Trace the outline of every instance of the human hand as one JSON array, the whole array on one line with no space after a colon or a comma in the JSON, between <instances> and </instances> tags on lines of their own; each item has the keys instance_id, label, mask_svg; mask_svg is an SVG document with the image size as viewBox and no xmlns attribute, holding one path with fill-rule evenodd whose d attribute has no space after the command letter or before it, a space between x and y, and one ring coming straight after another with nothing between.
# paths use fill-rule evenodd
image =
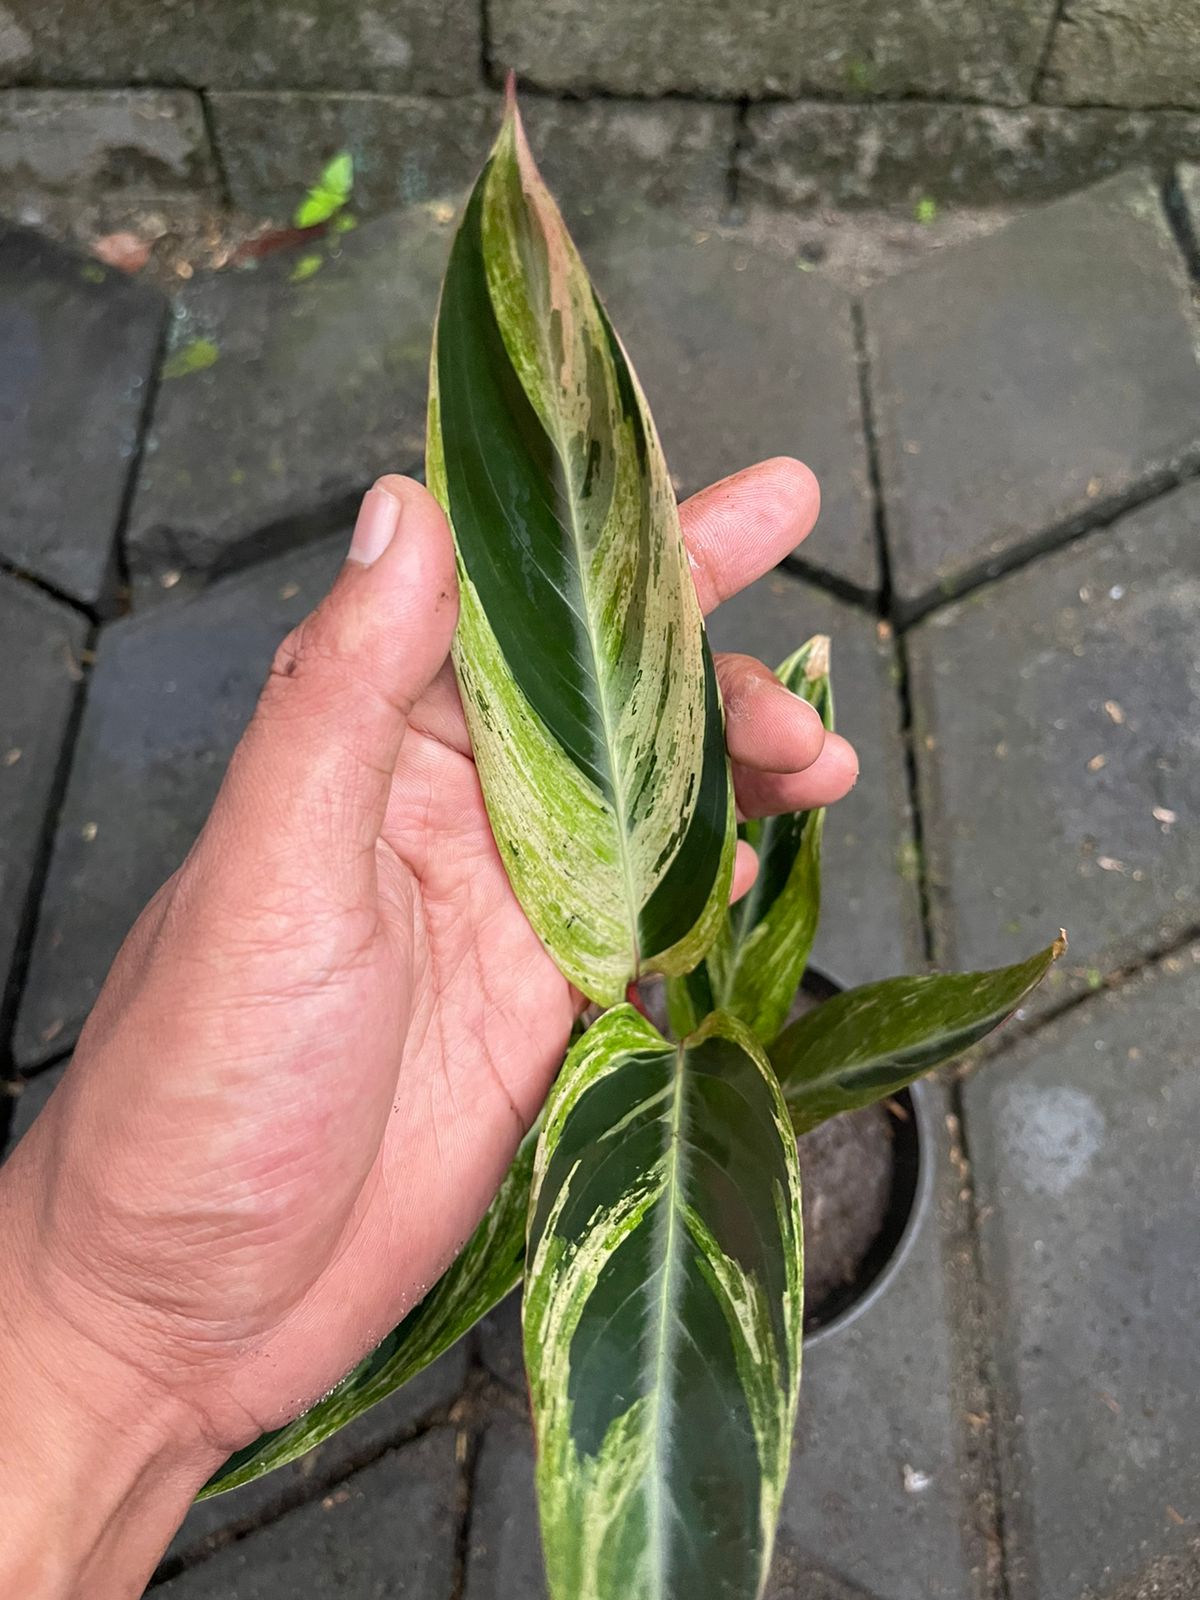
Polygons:
<instances>
[{"instance_id":1,"label":"human hand","mask_svg":"<svg viewBox=\"0 0 1200 1600\"><path fill-rule=\"evenodd\" d=\"M347 564L328 599L285 642L207 823L184 864L145 910L120 953L62 1083L0 1178L6 1228L0 1265L0 1434L15 1457L7 1476L25 1485L25 1522L61 1511L53 1566L19 1567L38 1576L13 1593L134 1595L195 1489L227 1454L298 1413L329 1388L428 1290L475 1227L551 1084L581 1002L539 943L513 896L491 836L447 653L457 609L452 541L437 503L415 482L387 477L366 497ZM718 658L739 807L747 816L830 803L852 786L857 768L852 749L750 657ZM701 604L706 611L769 569L812 528L819 494L807 468L778 459L718 484L683 507L683 524ZM740 845L734 893L753 879L754 854Z\"/></svg>"}]
</instances>

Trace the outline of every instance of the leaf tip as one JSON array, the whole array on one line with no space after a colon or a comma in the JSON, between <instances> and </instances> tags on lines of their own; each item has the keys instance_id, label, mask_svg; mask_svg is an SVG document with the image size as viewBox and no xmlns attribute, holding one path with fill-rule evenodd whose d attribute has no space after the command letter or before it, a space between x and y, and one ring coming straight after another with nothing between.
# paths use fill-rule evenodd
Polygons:
<instances>
[{"instance_id":1,"label":"leaf tip","mask_svg":"<svg viewBox=\"0 0 1200 1600\"><path fill-rule=\"evenodd\" d=\"M807 681L814 682L823 677L828 676L830 668L831 640L828 635L821 634L813 637L810 643L810 651L805 668L805 677Z\"/></svg>"},{"instance_id":2,"label":"leaf tip","mask_svg":"<svg viewBox=\"0 0 1200 1600\"><path fill-rule=\"evenodd\" d=\"M1051 961L1058 961L1068 948L1068 940L1067 933L1064 928L1060 928L1058 936L1054 941L1051 947Z\"/></svg>"}]
</instances>

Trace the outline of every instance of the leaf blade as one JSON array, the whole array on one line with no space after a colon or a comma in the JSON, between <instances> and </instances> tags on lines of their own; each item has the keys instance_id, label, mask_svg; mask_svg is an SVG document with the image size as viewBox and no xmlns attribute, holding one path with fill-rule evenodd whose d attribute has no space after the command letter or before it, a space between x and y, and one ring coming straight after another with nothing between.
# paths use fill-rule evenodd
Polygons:
<instances>
[{"instance_id":1,"label":"leaf blade","mask_svg":"<svg viewBox=\"0 0 1200 1600\"><path fill-rule=\"evenodd\" d=\"M427 472L455 533L461 597L455 662L493 831L515 891L532 923L566 975L594 1000L613 1004L641 971L686 971L700 959L719 927L732 875L734 819L720 701L664 460L642 393L525 143L512 107L468 204L447 266L431 364Z\"/></svg>"},{"instance_id":2,"label":"leaf blade","mask_svg":"<svg viewBox=\"0 0 1200 1600\"><path fill-rule=\"evenodd\" d=\"M707 991L694 974L668 981L668 1009L676 1032L685 1021L692 1027L712 1008L724 1009L744 1022L759 1041L769 1045L782 1028L808 962L819 922L821 883L821 846L825 808L785 814L743 824L739 834L757 849L759 872L747 895L730 907L720 933L701 970L706 973ZM833 698L829 672L830 640L819 634L808 640L776 669L782 683L816 708L827 731L834 727Z\"/></svg>"},{"instance_id":3,"label":"leaf blade","mask_svg":"<svg viewBox=\"0 0 1200 1600\"><path fill-rule=\"evenodd\" d=\"M326 1396L289 1424L260 1437L228 1460L199 1492L200 1499L233 1490L299 1458L415 1377L448 1349L521 1281L524 1263L525 1225L537 1138L536 1130L525 1137L492 1205L458 1257L424 1298L383 1341Z\"/></svg>"},{"instance_id":4,"label":"leaf blade","mask_svg":"<svg viewBox=\"0 0 1200 1600\"><path fill-rule=\"evenodd\" d=\"M802 1297L802 1247L795 1143L777 1083L749 1033L733 1018L714 1016L684 1044L672 1047L632 1007L621 1006L601 1017L571 1054L551 1098L535 1165L525 1303L525 1346L538 1439L538 1485L548 1577L555 1600L659 1600L757 1594L764 1580L790 1453L799 1374Z\"/></svg>"},{"instance_id":5,"label":"leaf blade","mask_svg":"<svg viewBox=\"0 0 1200 1600\"><path fill-rule=\"evenodd\" d=\"M1022 963L982 972L887 979L836 995L785 1029L770 1051L798 1135L841 1111L855 1109L895 1093L925 1073L964 1052L1012 1014L1066 948L1063 935Z\"/></svg>"}]
</instances>

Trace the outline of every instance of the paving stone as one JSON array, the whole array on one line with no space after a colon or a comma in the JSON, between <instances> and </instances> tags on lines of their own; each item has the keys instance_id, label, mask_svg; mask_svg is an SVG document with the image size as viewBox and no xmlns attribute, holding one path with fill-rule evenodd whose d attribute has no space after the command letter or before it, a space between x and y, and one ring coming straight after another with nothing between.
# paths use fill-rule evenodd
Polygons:
<instances>
[{"instance_id":1,"label":"paving stone","mask_svg":"<svg viewBox=\"0 0 1200 1600\"><path fill-rule=\"evenodd\" d=\"M478 1353L480 1359L491 1374L515 1392L526 1396L527 1386L522 1350L521 1295L518 1289L512 1293L482 1319L477 1326Z\"/></svg>"},{"instance_id":2,"label":"paving stone","mask_svg":"<svg viewBox=\"0 0 1200 1600\"><path fill-rule=\"evenodd\" d=\"M75 700L78 657L88 634L84 619L52 601L26 583L0 575L0 680L6 687L0 698L0 1003L16 951L34 870L39 858L47 814Z\"/></svg>"},{"instance_id":3,"label":"paving stone","mask_svg":"<svg viewBox=\"0 0 1200 1600\"><path fill-rule=\"evenodd\" d=\"M960 1463L949 1299L942 1261L943 1241L935 1195L949 1176L941 1146L931 1150L925 1198L903 1259L878 1300L864 1306L855 1319L807 1348L795 1455L783 1510L768 1600L965 1600L974 1595L961 1528L971 1519ZM500 1422L487 1430L476 1466L465 1600L542 1600L544 1592L538 1539L530 1430L518 1423ZM930 1088L930 1127L937 1138L942 1125L941 1090ZM906 1470L927 1474L929 1483L919 1491L906 1489Z\"/></svg>"},{"instance_id":4,"label":"paving stone","mask_svg":"<svg viewBox=\"0 0 1200 1600\"><path fill-rule=\"evenodd\" d=\"M124 619L103 631L57 833L14 1045L19 1064L29 1065L70 1045L88 1013L120 943L143 906L183 858L209 809L230 754L252 710L280 638L323 596L344 555L349 533L281 557L217 585L192 602Z\"/></svg>"},{"instance_id":5,"label":"paving stone","mask_svg":"<svg viewBox=\"0 0 1200 1600\"><path fill-rule=\"evenodd\" d=\"M195 1504L165 1555L165 1561L181 1560L189 1565L226 1545L241 1532L270 1519L346 1476L356 1464L375 1456L424 1424L427 1418L449 1406L462 1391L466 1373L466 1346L460 1342L416 1378L299 1460L235 1491ZM453 1506L453 1489L446 1506Z\"/></svg>"},{"instance_id":6,"label":"paving stone","mask_svg":"<svg viewBox=\"0 0 1200 1600\"><path fill-rule=\"evenodd\" d=\"M1200 386L1184 271L1152 179L1133 173L1016 220L1004 229L873 287L864 297L875 413L896 591L904 605L914 605L1037 544L1047 530L1119 501L1136 483L1200 452Z\"/></svg>"},{"instance_id":7,"label":"paving stone","mask_svg":"<svg viewBox=\"0 0 1200 1600\"><path fill-rule=\"evenodd\" d=\"M423 458L430 331L451 234L426 208L413 208L303 251L272 256L252 272L226 272L192 284L179 298L131 520L127 552L139 597L153 595L167 573L204 573L245 559L293 537L318 510L350 506L372 479L385 470L412 470Z\"/></svg>"},{"instance_id":8,"label":"paving stone","mask_svg":"<svg viewBox=\"0 0 1200 1600\"><path fill-rule=\"evenodd\" d=\"M727 602L708 621L713 648L757 654L774 667L813 633L826 632L832 637L832 671L838 727L857 747L862 775L853 793L828 812L823 843L823 916L812 958L815 969L846 987L918 968L921 963L918 903L893 648L873 617L778 570Z\"/></svg>"},{"instance_id":9,"label":"paving stone","mask_svg":"<svg viewBox=\"0 0 1200 1600\"><path fill-rule=\"evenodd\" d=\"M1200 1108L1195 1019L1200 1005L1200 947L1193 947L1120 989L1095 996L988 1066L966 1085L967 1124L981 1209L984 1262L994 1319L1008 1494L1006 1536L1013 1600L1091 1593L1194 1596L1197 1568L1186 1587L1178 1563L1194 1535L1198 1511L1194 1445L1200 1433L1200 1356L1194 1331L1200 1314L1200 1283L1192 1269L1200 1159L1195 1134Z\"/></svg>"},{"instance_id":10,"label":"paving stone","mask_svg":"<svg viewBox=\"0 0 1200 1600\"><path fill-rule=\"evenodd\" d=\"M1200 156L1200 116L1180 111L1149 112L1033 105L1016 108L929 102L809 102L753 105L748 112L746 144L739 157L739 198L795 208L929 203L974 207L1054 198L1138 164L1165 169L1175 159Z\"/></svg>"},{"instance_id":11,"label":"paving stone","mask_svg":"<svg viewBox=\"0 0 1200 1600\"><path fill-rule=\"evenodd\" d=\"M721 0L608 0L599 8L580 0L494 0L488 11L492 59L515 67L521 77L541 87L579 92L592 89L646 95L678 91L719 97L795 95L811 90L863 96L921 94L1018 102L1027 99L1053 10L1051 0L1022 0L1001 8L969 0L937 5L882 7L872 0L816 0L800 9L771 0L754 0L733 9Z\"/></svg>"},{"instance_id":12,"label":"paving stone","mask_svg":"<svg viewBox=\"0 0 1200 1600\"><path fill-rule=\"evenodd\" d=\"M354 209L361 215L417 201L450 197L455 202L480 169L500 123L501 101L492 94L450 99L359 93L279 93L219 93L211 96L217 135L236 204L253 213L287 217L329 157L347 148L355 160ZM522 109L531 140L548 182L568 214L638 198L712 212L722 205L734 136L735 109L683 101L562 101L528 95Z\"/></svg>"},{"instance_id":13,"label":"paving stone","mask_svg":"<svg viewBox=\"0 0 1200 1600\"><path fill-rule=\"evenodd\" d=\"M340 1600L449 1600L454 1591L457 1466L453 1431L440 1428L357 1473L322 1499L292 1512L225 1549L154 1592L188 1600L287 1600L314 1592L338 1595Z\"/></svg>"},{"instance_id":14,"label":"paving stone","mask_svg":"<svg viewBox=\"0 0 1200 1600\"><path fill-rule=\"evenodd\" d=\"M12 1098L12 1114L8 1127L6 1143L0 1149L0 1156L6 1158L32 1125L61 1079L67 1067L64 1062L26 1079L22 1079L5 1086Z\"/></svg>"},{"instance_id":15,"label":"paving stone","mask_svg":"<svg viewBox=\"0 0 1200 1600\"><path fill-rule=\"evenodd\" d=\"M543 1568L534 1483L534 1448L530 1426L502 1419L491 1424L481 1441L475 1468L464 1600L545 1600L547 1591Z\"/></svg>"},{"instance_id":16,"label":"paving stone","mask_svg":"<svg viewBox=\"0 0 1200 1600\"><path fill-rule=\"evenodd\" d=\"M1150 7L1136 0L1070 0L1056 28L1040 93L1046 98L1074 103L1131 106L1181 105L1200 106L1200 16L1189 0L1170 0Z\"/></svg>"},{"instance_id":17,"label":"paving stone","mask_svg":"<svg viewBox=\"0 0 1200 1600\"><path fill-rule=\"evenodd\" d=\"M117 194L134 201L158 200L187 192L214 190L215 174L200 98L185 91L157 90L84 91L72 90L12 89L0 92L0 203L10 209L30 205L47 196L92 197Z\"/></svg>"},{"instance_id":18,"label":"paving stone","mask_svg":"<svg viewBox=\"0 0 1200 1600\"><path fill-rule=\"evenodd\" d=\"M100 599L110 570L114 542L165 311L160 295L99 264L87 261L29 231L0 223L0 556L86 603Z\"/></svg>"},{"instance_id":19,"label":"paving stone","mask_svg":"<svg viewBox=\"0 0 1200 1600\"><path fill-rule=\"evenodd\" d=\"M578 240L648 395L677 488L684 495L766 456L789 453L807 461L822 482L821 532L801 552L802 559L865 594L878 591L879 579L850 300L840 289L798 267L785 253L630 206L578 219Z\"/></svg>"},{"instance_id":20,"label":"paving stone","mask_svg":"<svg viewBox=\"0 0 1200 1600\"><path fill-rule=\"evenodd\" d=\"M198 6L193 0L109 0L99 9L87 0L5 0L1 15L13 37L0 61L0 77L66 83L157 82L226 87L328 87L463 92L477 85L481 76L482 38L480 8L469 0L440 0L436 7L419 0L381 0L347 6L338 0L290 0L285 10L247 0L219 0Z\"/></svg>"},{"instance_id":21,"label":"paving stone","mask_svg":"<svg viewBox=\"0 0 1200 1600\"><path fill-rule=\"evenodd\" d=\"M1067 926L1071 951L1038 993L1043 1006L1174 940L1200 919L1200 845L1194 821L1200 812L1200 658L1197 648L1200 599L1200 483L1193 483L1119 520L1113 527L1039 561L929 618L908 635L920 778L939 958L948 964L973 968L1014 960Z\"/></svg>"}]
</instances>

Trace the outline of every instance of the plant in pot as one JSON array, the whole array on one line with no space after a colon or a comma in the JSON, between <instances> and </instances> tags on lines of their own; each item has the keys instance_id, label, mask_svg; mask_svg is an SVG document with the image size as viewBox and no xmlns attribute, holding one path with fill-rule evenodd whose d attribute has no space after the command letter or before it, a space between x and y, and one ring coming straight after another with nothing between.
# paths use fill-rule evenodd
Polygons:
<instances>
[{"instance_id":1,"label":"plant in pot","mask_svg":"<svg viewBox=\"0 0 1200 1600\"><path fill-rule=\"evenodd\" d=\"M525 1358L538 1448L537 1480L547 1574L554 1600L753 1600L763 1586L789 1461L799 1385L804 1281L798 1133L888 1096L974 1043L1013 1010L1061 950L1061 940L1016 966L986 973L893 979L841 994L788 1024L818 923L822 811L737 825L717 686L661 448L634 373L530 155L512 96L499 138L467 203L444 279L431 363L427 475L454 528L462 602L454 659L494 835L522 908L562 970L593 1004L591 1025L581 1023L544 1109L472 1239L423 1301L321 1403L231 1458L204 1493L233 1488L294 1459L415 1375L523 1281ZM779 677L833 725L829 640L815 637L780 665ZM665 977L670 1028L662 1032L630 998L650 973ZM759 873L749 894L728 904L738 833L758 851Z\"/></svg>"}]
</instances>

